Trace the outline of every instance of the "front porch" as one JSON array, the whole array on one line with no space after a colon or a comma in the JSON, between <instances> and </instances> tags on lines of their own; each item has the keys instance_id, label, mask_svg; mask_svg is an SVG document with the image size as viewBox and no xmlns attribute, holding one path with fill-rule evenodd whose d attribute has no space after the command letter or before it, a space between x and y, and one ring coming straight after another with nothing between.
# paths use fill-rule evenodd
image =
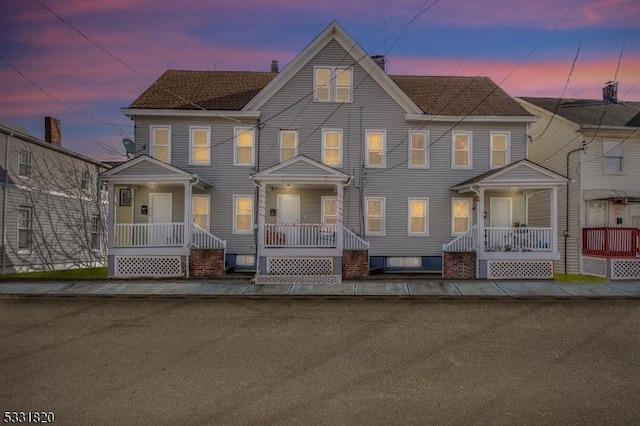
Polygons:
<instances>
[{"instance_id":1,"label":"front porch","mask_svg":"<svg viewBox=\"0 0 640 426\"><path fill-rule=\"evenodd\" d=\"M591 227L582 229L582 242L581 273L604 278L614 279L640 279L640 229L635 227Z\"/></svg>"}]
</instances>

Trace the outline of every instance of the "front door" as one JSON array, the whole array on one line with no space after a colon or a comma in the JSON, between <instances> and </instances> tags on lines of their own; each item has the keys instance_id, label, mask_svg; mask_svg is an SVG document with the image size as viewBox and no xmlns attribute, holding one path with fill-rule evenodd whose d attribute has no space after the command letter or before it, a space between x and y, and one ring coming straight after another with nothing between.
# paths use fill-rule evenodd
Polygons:
<instances>
[{"instance_id":1,"label":"front door","mask_svg":"<svg viewBox=\"0 0 640 426\"><path fill-rule=\"evenodd\" d=\"M512 200L509 198L498 198L492 197L490 200L490 213L491 227L512 227Z\"/></svg>"},{"instance_id":2,"label":"front door","mask_svg":"<svg viewBox=\"0 0 640 426\"><path fill-rule=\"evenodd\" d=\"M172 193L151 193L149 197L150 202L149 211L149 221L153 224L169 224L173 221L172 214ZM167 225L165 226L151 227L148 232L147 236L149 245L166 245L172 243L172 225Z\"/></svg>"},{"instance_id":3,"label":"front door","mask_svg":"<svg viewBox=\"0 0 640 426\"><path fill-rule=\"evenodd\" d=\"M277 222L280 224L292 224L291 226L284 226L282 231L285 236L285 244L290 245L298 245L299 237L298 226L293 224L299 224L300 220L300 196L297 194L278 194L277 201Z\"/></svg>"}]
</instances>

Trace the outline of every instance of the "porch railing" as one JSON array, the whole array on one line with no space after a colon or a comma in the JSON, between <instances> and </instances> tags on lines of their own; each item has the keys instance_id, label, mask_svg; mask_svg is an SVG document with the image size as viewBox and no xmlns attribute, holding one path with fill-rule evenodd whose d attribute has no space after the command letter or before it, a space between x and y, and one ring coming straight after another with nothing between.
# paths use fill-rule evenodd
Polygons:
<instances>
[{"instance_id":1,"label":"porch railing","mask_svg":"<svg viewBox=\"0 0 640 426\"><path fill-rule=\"evenodd\" d=\"M477 227L475 224L471 229L464 234L460 235L453 240L448 243L443 244L443 251L448 252L471 252L477 250Z\"/></svg>"},{"instance_id":2,"label":"porch railing","mask_svg":"<svg viewBox=\"0 0 640 426\"><path fill-rule=\"evenodd\" d=\"M264 246L268 248L298 247L303 248L335 248L337 244L336 234L337 224L298 223L287 224L285 223L269 223L265 225Z\"/></svg>"},{"instance_id":3,"label":"porch railing","mask_svg":"<svg viewBox=\"0 0 640 426\"><path fill-rule=\"evenodd\" d=\"M610 257L635 257L640 256L640 229L636 228L620 227L599 227L595 228L582 228L582 254L587 255Z\"/></svg>"},{"instance_id":4,"label":"porch railing","mask_svg":"<svg viewBox=\"0 0 640 426\"><path fill-rule=\"evenodd\" d=\"M541 227L490 227L485 229L484 247L485 251L498 251L502 252L515 251L537 251L548 252L553 251L553 228Z\"/></svg>"},{"instance_id":5,"label":"porch railing","mask_svg":"<svg viewBox=\"0 0 640 426\"><path fill-rule=\"evenodd\" d=\"M369 242L356 235L355 233L345 227L342 229L344 230L343 235L344 235L343 240L344 250L369 250Z\"/></svg>"},{"instance_id":6,"label":"porch railing","mask_svg":"<svg viewBox=\"0 0 640 426\"><path fill-rule=\"evenodd\" d=\"M184 244L185 228L185 223L151 223L147 224L116 224L114 228L114 247L150 247L159 246L163 247L170 246L180 246Z\"/></svg>"},{"instance_id":7,"label":"porch railing","mask_svg":"<svg viewBox=\"0 0 640 426\"><path fill-rule=\"evenodd\" d=\"M226 247L226 241L220 239L199 226L193 223L192 238L191 242L194 247L201 248L218 248L222 249Z\"/></svg>"}]
</instances>

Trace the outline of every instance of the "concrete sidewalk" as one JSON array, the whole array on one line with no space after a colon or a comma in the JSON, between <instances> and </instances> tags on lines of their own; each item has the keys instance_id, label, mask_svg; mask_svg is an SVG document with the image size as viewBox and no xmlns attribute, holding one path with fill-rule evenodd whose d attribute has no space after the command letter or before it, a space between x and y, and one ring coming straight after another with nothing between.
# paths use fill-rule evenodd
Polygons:
<instances>
[{"instance_id":1,"label":"concrete sidewalk","mask_svg":"<svg viewBox=\"0 0 640 426\"><path fill-rule=\"evenodd\" d=\"M614 281L599 283L571 283L548 281L529 281L525 280L503 281L478 280L474 281L455 281L440 279L429 279L346 281L340 284L318 285L298 284L257 285L246 279L181 280L125 281L121 280L79 281L21 281L0 283L0 296L73 296L110 297L117 296L140 297L247 297L251 298L290 297L306 298L311 297L349 298L356 297L427 298L495 298L499 299L548 298L620 298L627 299L640 298L640 281Z\"/></svg>"}]
</instances>

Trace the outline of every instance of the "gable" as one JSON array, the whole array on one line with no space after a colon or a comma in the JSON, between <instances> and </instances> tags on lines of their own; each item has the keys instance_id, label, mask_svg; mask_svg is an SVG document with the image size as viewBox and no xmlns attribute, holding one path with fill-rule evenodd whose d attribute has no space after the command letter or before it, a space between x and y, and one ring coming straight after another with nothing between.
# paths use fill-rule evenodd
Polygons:
<instances>
[{"instance_id":1,"label":"gable","mask_svg":"<svg viewBox=\"0 0 640 426\"><path fill-rule=\"evenodd\" d=\"M343 182L348 180L349 176L337 170L302 155L299 155L283 163L278 164L255 174L251 177L256 181L269 180L278 180L288 178L302 180L319 180L337 182Z\"/></svg>"},{"instance_id":2,"label":"gable","mask_svg":"<svg viewBox=\"0 0 640 426\"><path fill-rule=\"evenodd\" d=\"M171 176L176 177L187 176L193 176L189 173L153 158L145 155L141 155L118 166L102 174L104 176L114 177L139 176Z\"/></svg>"},{"instance_id":3,"label":"gable","mask_svg":"<svg viewBox=\"0 0 640 426\"><path fill-rule=\"evenodd\" d=\"M508 170L506 170L502 173L498 173L483 180L483 182L489 182L493 183L500 182L512 182L510 183L521 181L525 182L532 181L541 181L550 180L551 176L543 171L525 164L519 164L518 166Z\"/></svg>"}]
</instances>

